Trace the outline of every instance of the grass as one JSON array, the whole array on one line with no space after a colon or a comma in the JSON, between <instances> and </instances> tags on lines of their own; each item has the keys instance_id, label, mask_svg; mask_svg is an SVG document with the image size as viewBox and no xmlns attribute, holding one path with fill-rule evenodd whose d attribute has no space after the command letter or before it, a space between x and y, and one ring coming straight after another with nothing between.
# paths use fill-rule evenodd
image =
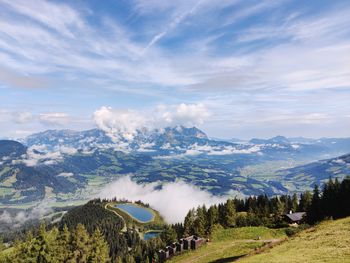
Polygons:
<instances>
[{"instance_id":1,"label":"grass","mask_svg":"<svg viewBox=\"0 0 350 263\"><path fill-rule=\"evenodd\" d=\"M259 237L262 239L271 239L282 238L286 237L284 229L270 229L266 227L241 227L239 228L219 229L213 232L212 237L213 242L218 241L242 240L247 239L256 239Z\"/></svg>"},{"instance_id":2,"label":"grass","mask_svg":"<svg viewBox=\"0 0 350 263\"><path fill-rule=\"evenodd\" d=\"M174 257L166 262L181 262L186 263L190 262L197 263L220 263L231 262L266 244L267 240L278 239L282 239L287 238L283 229L269 229L265 227L244 227L242 228L234 228L228 229L218 228L213 231L212 237L212 241L194 251L189 251ZM257 240L259 236L261 240Z\"/></svg>"},{"instance_id":3,"label":"grass","mask_svg":"<svg viewBox=\"0 0 350 263\"><path fill-rule=\"evenodd\" d=\"M292 263L297 262L306 262L310 263L323 262L341 263L350 262L350 217L332 221L326 221L313 228L301 232L296 236L281 244L261 254L254 255L240 260L240 262L252 263L265 262L271 263L288 262Z\"/></svg>"},{"instance_id":4,"label":"grass","mask_svg":"<svg viewBox=\"0 0 350 263\"><path fill-rule=\"evenodd\" d=\"M4 180L3 179L2 186L11 187L12 187L13 184L17 181L16 174L17 173L13 173L12 175L8 177Z\"/></svg>"}]
</instances>

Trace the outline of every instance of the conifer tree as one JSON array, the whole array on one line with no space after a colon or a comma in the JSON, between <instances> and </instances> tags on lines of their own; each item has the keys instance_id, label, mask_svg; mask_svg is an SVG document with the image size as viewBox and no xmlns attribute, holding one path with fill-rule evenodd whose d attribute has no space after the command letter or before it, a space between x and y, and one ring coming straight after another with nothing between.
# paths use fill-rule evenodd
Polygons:
<instances>
[{"instance_id":1,"label":"conifer tree","mask_svg":"<svg viewBox=\"0 0 350 263\"><path fill-rule=\"evenodd\" d=\"M60 232L57 238L58 250L58 255L59 259L61 262L65 262L69 259L71 250L70 242L71 234L69 230L68 229L67 225L64 225L63 229Z\"/></svg>"},{"instance_id":2,"label":"conifer tree","mask_svg":"<svg viewBox=\"0 0 350 263\"><path fill-rule=\"evenodd\" d=\"M187 214L184 220L184 235L187 236L191 235L193 232L193 228L195 217L195 213L194 209L191 209Z\"/></svg>"},{"instance_id":3,"label":"conifer tree","mask_svg":"<svg viewBox=\"0 0 350 263\"><path fill-rule=\"evenodd\" d=\"M86 230L84 226L82 224L78 224L74 232L73 233L71 241L72 254L71 254L69 259L68 262L75 263L83 263L87 262L88 259L90 254L91 248L89 241L89 235Z\"/></svg>"},{"instance_id":4,"label":"conifer tree","mask_svg":"<svg viewBox=\"0 0 350 263\"><path fill-rule=\"evenodd\" d=\"M104 263L109 262L109 249L108 245L104 239L104 238L99 229L97 228L93 234L91 239L91 253L88 262L93 263Z\"/></svg>"},{"instance_id":5,"label":"conifer tree","mask_svg":"<svg viewBox=\"0 0 350 263\"><path fill-rule=\"evenodd\" d=\"M168 224L162 232L160 236L163 241L164 241L166 245L168 245L176 241L177 237L175 230L170 226Z\"/></svg>"},{"instance_id":6,"label":"conifer tree","mask_svg":"<svg viewBox=\"0 0 350 263\"><path fill-rule=\"evenodd\" d=\"M211 205L207 212L208 232L211 232L211 228L216 224L218 224L218 218L219 214L218 209L216 205Z\"/></svg>"},{"instance_id":7,"label":"conifer tree","mask_svg":"<svg viewBox=\"0 0 350 263\"><path fill-rule=\"evenodd\" d=\"M306 191L300 195L300 200L298 210L304 212L308 211L310 206L312 202L312 195L310 191Z\"/></svg>"},{"instance_id":8,"label":"conifer tree","mask_svg":"<svg viewBox=\"0 0 350 263\"><path fill-rule=\"evenodd\" d=\"M312 198L312 202L307 213L308 219L308 220L310 223L314 223L320 221L322 216L321 209L321 201L319 189L317 184L316 186L315 184Z\"/></svg>"},{"instance_id":9,"label":"conifer tree","mask_svg":"<svg viewBox=\"0 0 350 263\"><path fill-rule=\"evenodd\" d=\"M230 227L234 227L236 223L236 212L234 203L232 199L228 199L225 204L224 209L224 218L225 226Z\"/></svg>"},{"instance_id":10,"label":"conifer tree","mask_svg":"<svg viewBox=\"0 0 350 263\"><path fill-rule=\"evenodd\" d=\"M298 208L298 203L299 205L298 198L298 197L296 193L294 193L292 197L291 204L291 209L293 212L297 212Z\"/></svg>"},{"instance_id":11,"label":"conifer tree","mask_svg":"<svg viewBox=\"0 0 350 263\"><path fill-rule=\"evenodd\" d=\"M206 216L206 209L204 205L203 207L199 207L197 208L196 217L193 224L193 233L198 236L204 236L206 231L206 221L207 223Z\"/></svg>"}]
</instances>

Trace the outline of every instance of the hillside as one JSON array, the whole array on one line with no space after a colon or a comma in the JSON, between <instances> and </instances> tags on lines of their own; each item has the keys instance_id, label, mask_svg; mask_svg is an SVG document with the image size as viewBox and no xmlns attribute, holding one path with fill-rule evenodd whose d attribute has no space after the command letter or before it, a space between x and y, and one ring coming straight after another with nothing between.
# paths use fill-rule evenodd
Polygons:
<instances>
[{"instance_id":1,"label":"hillside","mask_svg":"<svg viewBox=\"0 0 350 263\"><path fill-rule=\"evenodd\" d=\"M195 251L187 252L173 258L166 262L177 263L188 262L197 263L213 262L220 263L230 262L259 263L277 263L284 262L289 263L306 262L310 263L317 262L350 262L350 217L332 221L325 221L319 225L303 231L291 238L287 238L283 229L276 230L263 227L248 227L225 229L218 229L213 232L213 238L211 242ZM272 244L273 248L268 249ZM260 240L256 239L260 235Z\"/></svg>"},{"instance_id":2,"label":"hillside","mask_svg":"<svg viewBox=\"0 0 350 263\"><path fill-rule=\"evenodd\" d=\"M332 158L311 163L280 171L277 172L277 175L281 177L285 185L294 187L299 190L305 190L309 188L313 187L314 184L322 185L324 183L330 178L342 180L346 176L350 174L350 154L346 154L335 158Z\"/></svg>"},{"instance_id":3,"label":"hillside","mask_svg":"<svg viewBox=\"0 0 350 263\"><path fill-rule=\"evenodd\" d=\"M260 263L264 262L268 263L291 262L330 262L334 263L339 262L350 262L350 217L332 221L326 221L315 227L302 232L296 236L264 253L239 260L239 262L252 263Z\"/></svg>"},{"instance_id":4,"label":"hillside","mask_svg":"<svg viewBox=\"0 0 350 263\"><path fill-rule=\"evenodd\" d=\"M255 139L245 143L233 143L222 140L212 140L202 131L194 127L188 128L178 126L155 130L139 129L132 138L126 138L120 133L111 134L99 129L83 131L59 130L51 130L31 135L22 140L23 144L15 141L0 141L0 207L17 207L23 205L30 206L43 199L54 199L64 205L89 199L91 195L99 193L103 187L123 176L132 174L134 182L147 184L156 182L162 184L179 180L194 185L215 195L224 195L228 193L238 196L244 196L265 194L269 196L285 194L291 191L303 191L331 176L341 176L349 172L347 160L340 158L306 164L311 161L327 158L331 156L350 152L350 139L295 140L279 136L267 140Z\"/></svg>"},{"instance_id":5,"label":"hillside","mask_svg":"<svg viewBox=\"0 0 350 263\"><path fill-rule=\"evenodd\" d=\"M243 227L239 228L231 228L227 229L219 228L214 231L212 235L212 241L203 246L197 250L183 253L183 254L176 256L166 262L177 263L186 263L190 262L195 263L224 262L231 262L262 246L266 243L272 242L276 243L286 238L286 236L283 229L271 229L264 227ZM259 236L261 240L257 240Z\"/></svg>"}]
</instances>

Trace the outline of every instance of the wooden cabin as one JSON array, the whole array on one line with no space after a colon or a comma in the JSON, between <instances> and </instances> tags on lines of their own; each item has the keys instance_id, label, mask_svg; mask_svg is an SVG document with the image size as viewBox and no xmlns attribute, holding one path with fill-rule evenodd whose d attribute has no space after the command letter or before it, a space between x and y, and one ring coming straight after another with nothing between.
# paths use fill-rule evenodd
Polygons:
<instances>
[{"instance_id":1,"label":"wooden cabin","mask_svg":"<svg viewBox=\"0 0 350 263\"><path fill-rule=\"evenodd\" d=\"M285 220L290 224L299 224L303 222L305 218L306 214L305 212L299 212L293 213L291 210L289 213L285 214Z\"/></svg>"},{"instance_id":2,"label":"wooden cabin","mask_svg":"<svg viewBox=\"0 0 350 263\"><path fill-rule=\"evenodd\" d=\"M205 239L195 236L194 236L192 240L191 241L191 249L194 250L195 250L205 243Z\"/></svg>"}]
</instances>

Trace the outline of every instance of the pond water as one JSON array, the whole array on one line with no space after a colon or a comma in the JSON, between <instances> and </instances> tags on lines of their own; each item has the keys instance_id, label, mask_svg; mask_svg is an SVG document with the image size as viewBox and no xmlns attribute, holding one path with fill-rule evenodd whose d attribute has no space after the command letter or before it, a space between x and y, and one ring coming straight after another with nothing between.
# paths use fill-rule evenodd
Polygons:
<instances>
[{"instance_id":1,"label":"pond water","mask_svg":"<svg viewBox=\"0 0 350 263\"><path fill-rule=\"evenodd\" d=\"M159 236L161 232L157 231L151 231L144 233L144 235L143 239L146 240Z\"/></svg>"},{"instance_id":2,"label":"pond water","mask_svg":"<svg viewBox=\"0 0 350 263\"><path fill-rule=\"evenodd\" d=\"M116 207L127 213L139 221L143 223L145 223L151 221L153 218L153 213L149 210L145 208L129 203L124 203L126 204L118 204L114 207Z\"/></svg>"}]
</instances>

